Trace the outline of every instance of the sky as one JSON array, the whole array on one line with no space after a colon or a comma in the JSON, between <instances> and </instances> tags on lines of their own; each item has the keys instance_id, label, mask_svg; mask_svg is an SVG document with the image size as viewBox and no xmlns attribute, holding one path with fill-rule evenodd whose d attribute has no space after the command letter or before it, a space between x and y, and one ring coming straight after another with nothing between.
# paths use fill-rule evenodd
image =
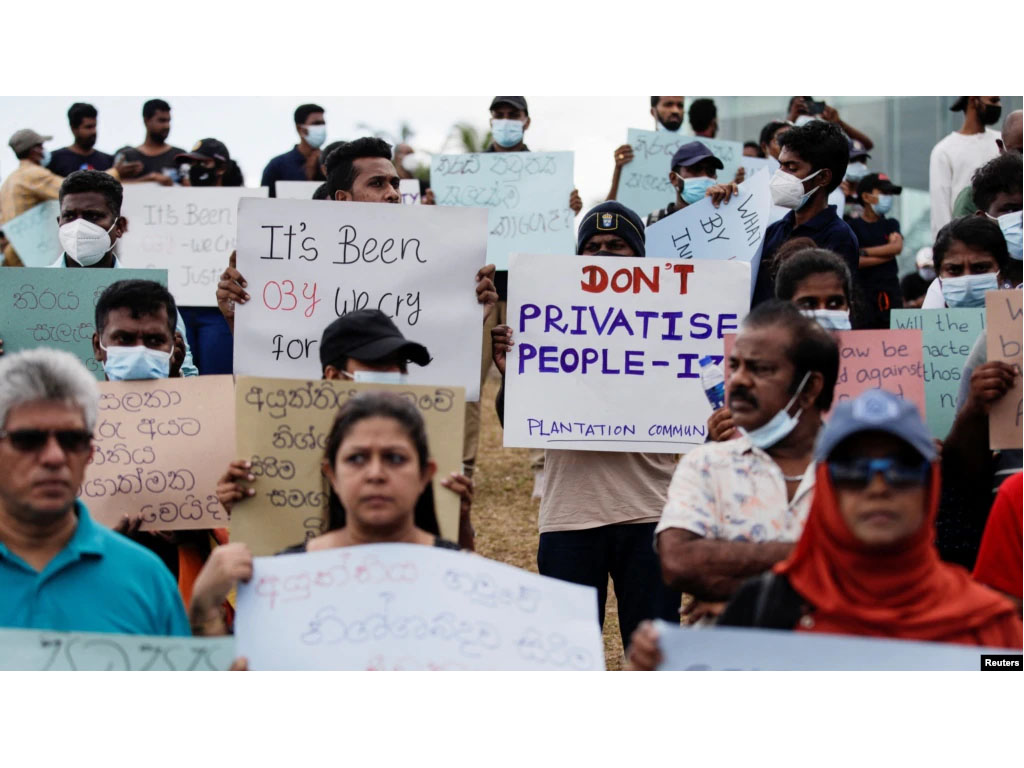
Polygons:
<instances>
[{"instance_id":1,"label":"sky","mask_svg":"<svg viewBox=\"0 0 1024 768\"><path fill-rule=\"evenodd\" d=\"M172 94L119 97L79 94L72 96L0 96L0 137L4 140L23 127L55 138L45 146L52 150L73 142L65 112L74 101L91 102L99 111L97 149L111 153L121 146L142 144L145 134L140 111L144 102L157 95L172 106L171 144L188 149L201 138L213 137L222 140L241 167L248 186L257 186L265 164L271 157L289 150L297 140L293 119L294 107L310 101L325 107L329 142L368 134L359 124L396 133L404 120L416 131L411 143L418 151L441 152L453 124L468 121L484 132L488 127L490 96L368 96L326 97L321 94L257 97L176 96ZM600 97L599 119L595 119L596 100L590 96L527 96L531 122L524 138L531 150L555 151L574 150L574 178L586 207L604 200L610 186L614 150L626 141L627 128L654 129L647 95ZM5 177L17 164L10 147L0 147L0 178ZM448 151L462 152L454 143ZM780 99L780 112L785 109L784 99Z\"/></svg>"}]
</instances>

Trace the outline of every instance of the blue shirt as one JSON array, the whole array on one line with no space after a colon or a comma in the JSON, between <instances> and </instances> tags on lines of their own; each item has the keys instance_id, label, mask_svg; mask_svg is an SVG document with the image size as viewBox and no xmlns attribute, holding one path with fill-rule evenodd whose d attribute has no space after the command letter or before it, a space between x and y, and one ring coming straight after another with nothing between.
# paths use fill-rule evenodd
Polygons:
<instances>
[{"instance_id":1,"label":"blue shirt","mask_svg":"<svg viewBox=\"0 0 1024 768\"><path fill-rule=\"evenodd\" d=\"M78 518L75 533L63 548L40 573L0 542L0 626L30 629L167 636L190 636L191 632L182 601L173 577L156 555L125 537L93 522L84 504L76 499L74 512Z\"/></svg>"},{"instance_id":2,"label":"blue shirt","mask_svg":"<svg viewBox=\"0 0 1024 768\"><path fill-rule=\"evenodd\" d=\"M771 279L769 266L778 248L788 240L799 237L810 237L818 247L827 249L842 257L847 264L853 278L858 274L859 256L860 247L856 236L848 224L839 216L835 205L829 205L821 212L800 226L794 227L796 211L791 211L778 221L770 225L766 231L761 260L752 303L752 307L774 296L774 285Z\"/></svg>"},{"instance_id":3,"label":"blue shirt","mask_svg":"<svg viewBox=\"0 0 1024 768\"><path fill-rule=\"evenodd\" d=\"M261 186L269 187L269 197L276 197L276 181L308 181L305 171L306 158L299 150L297 144L292 150L271 159L263 171ZM317 172L313 180L324 181L324 177L318 166Z\"/></svg>"}]
</instances>

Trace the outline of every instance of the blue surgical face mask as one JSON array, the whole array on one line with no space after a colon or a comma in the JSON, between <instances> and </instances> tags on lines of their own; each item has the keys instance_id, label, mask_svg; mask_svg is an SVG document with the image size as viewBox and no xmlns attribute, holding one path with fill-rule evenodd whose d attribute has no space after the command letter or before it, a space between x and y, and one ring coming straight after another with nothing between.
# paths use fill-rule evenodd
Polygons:
<instances>
[{"instance_id":1,"label":"blue surgical face mask","mask_svg":"<svg viewBox=\"0 0 1024 768\"><path fill-rule=\"evenodd\" d=\"M868 175L869 170L865 162L854 162L848 164L847 171L845 175L845 180L856 183Z\"/></svg>"},{"instance_id":2,"label":"blue surgical face mask","mask_svg":"<svg viewBox=\"0 0 1024 768\"><path fill-rule=\"evenodd\" d=\"M305 140L308 145L314 148L318 148L322 146L326 139L326 124L320 124L318 125L310 125L306 126L306 131Z\"/></svg>"},{"instance_id":3,"label":"blue surgical face mask","mask_svg":"<svg viewBox=\"0 0 1024 768\"><path fill-rule=\"evenodd\" d=\"M509 148L513 147L521 143L523 136L523 122L518 120L502 119L493 119L491 130L492 136L495 142L502 147Z\"/></svg>"},{"instance_id":4,"label":"blue surgical face mask","mask_svg":"<svg viewBox=\"0 0 1024 768\"><path fill-rule=\"evenodd\" d=\"M400 372L387 372L360 370L353 373L354 382L397 384L404 384L408 383L408 374L404 374Z\"/></svg>"},{"instance_id":5,"label":"blue surgical face mask","mask_svg":"<svg viewBox=\"0 0 1024 768\"><path fill-rule=\"evenodd\" d=\"M1024 251L1024 244L1022 244L1022 227L1024 227L1024 211L1016 211L996 217L986 214L990 219L998 223L1005 239L1010 256L1018 261L1022 260L1022 251Z\"/></svg>"},{"instance_id":6,"label":"blue surgical face mask","mask_svg":"<svg viewBox=\"0 0 1024 768\"><path fill-rule=\"evenodd\" d=\"M918 271L919 276L927 282L931 283L930 282L935 279L936 275L934 268L925 266L923 267L919 267L917 271Z\"/></svg>"},{"instance_id":7,"label":"blue surgical face mask","mask_svg":"<svg viewBox=\"0 0 1024 768\"><path fill-rule=\"evenodd\" d=\"M984 306L985 302L984 296L985 292L998 289L997 273L984 273L986 274L940 278L941 288L947 307L975 308Z\"/></svg>"},{"instance_id":8,"label":"blue surgical face mask","mask_svg":"<svg viewBox=\"0 0 1024 768\"><path fill-rule=\"evenodd\" d=\"M883 195L879 194L877 203L873 204L872 207L877 215L884 216L891 211L893 204L893 199L892 195Z\"/></svg>"},{"instance_id":9,"label":"blue surgical face mask","mask_svg":"<svg viewBox=\"0 0 1024 768\"><path fill-rule=\"evenodd\" d=\"M705 197L706 190L717 183L716 180L708 177L703 177L699 178L692 178L680 179L683 183L683 188L681 196L683 201L689 205L696 203Z\"/></svg>"},{"instance_id":10,"label":"blue surgical face mask","mask_svg":"<svg viewBox=\"0 0 1024 768\"><path fill-rule=\"evenodd\" d=\"M786 406L782 409L763 425L751 431L739 428L751 441L756 447L766 450L785 439L798 425L802 409L799 409L795 415L790 415L788 411L793 406L810 376L810 370L805 375L793 396Z\"/></svg>"},{"instance_id":11,"label":"blue surgical face mask","mask_svg":"<svg viewBox=\"0 0 1024 768\"><path fill-rule=\"evenodd\" d=\"M803 310L804 315L816 321L825 329L831 331L840 331L851 330L850 314L848 310L838 310L816 309L814 310Z\"/></svg>"},{"instance_id":12,"label":"blue surgical face mask","mask_svg":"<svg viewBox=\"0 0 1024 768\"><path fill-rule=\"evenodd\" d=\"M52 156L50 151L44 147L42 156L41 161L41 165L44 167L48 167Z\"/></svg>"},{"instance_id":13,"label":"blue surgical face mask","mask_svg":"<svg viewBox=\"0 0 1024 768\"><path fill-rule=\"evenodd\" d=\"M126 347L118 346L105 347L100 346L106 353L106 360L103 364L108 381L142 380L168 378L171 352L151 349L143 345Z\"/></svg>"}]
</instances>

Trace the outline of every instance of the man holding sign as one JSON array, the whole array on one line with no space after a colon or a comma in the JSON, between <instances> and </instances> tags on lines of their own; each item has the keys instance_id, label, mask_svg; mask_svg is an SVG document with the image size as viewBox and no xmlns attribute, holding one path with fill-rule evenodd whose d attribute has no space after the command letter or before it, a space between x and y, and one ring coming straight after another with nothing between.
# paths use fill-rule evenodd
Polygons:
<instances>
[{"instance_id":1,"label":"man holding sign","mask_svg":"<svg viewBox=\"0 0 1024 768\"><path fill-rule=\"evenodd\" d=\"M699 141L694 141L683 145L677 150L672 159L669 178L676 195L675 200L665 208L650 214L647 220L647 227L669 215L703 199L708 188L716 185L717 171L723 169L724 165L712 152L709 148Z\"/></svg>"}]
</instances>

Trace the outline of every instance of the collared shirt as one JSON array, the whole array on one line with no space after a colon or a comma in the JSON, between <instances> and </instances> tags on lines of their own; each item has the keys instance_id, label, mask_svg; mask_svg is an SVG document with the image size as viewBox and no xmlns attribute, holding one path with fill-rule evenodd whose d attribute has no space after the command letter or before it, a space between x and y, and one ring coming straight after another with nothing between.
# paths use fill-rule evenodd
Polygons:
<instances>
[{"instance_id":1,"label":"collared shirt","mask_svg":"<svg viewBox=\"0 0 1024 768\"><path fill-rule=\"evenodd\" d=\"M769 454L753 445L747 436L742 435L729 441L708 443L689 452L677 466L668 490L668 498L654 535L671 528L681 528L708 539L751 542L797 541L809 512L814 486L814 463L809 464L792 499L788 501L785 477L782 470Z\"/></svg>"},{"instance_id":2,"label":"collared shirt","mask_svg":"<svg viewBox=\"0 0 1024 768\"><path fill-rule=\"evenodd\" d=\"M176 329L181 335L184 342L185 354L183 362L180 370L181 376L199 376L198 368L194 364L187 338L185 326L181 317L180 313L176 313ZM50 264L48 268L66 268L65 255L63 252L58 259L54 263ZM114 261L114 268L126 268L115 256Z\"/></svg>"},{"instance_id":3,"label":"collared shirt","mask_svg":"<svg viewBox=\"0 0 1024 768\"><path fill-rule=\"evenodd\" d=\"M41 203L58 198L63 178L43 167L27 159L22 159L16 169L11 172L0 188L0 225L5 223ZM21 262L12 246L8 245L4 250L5 264L12 266L21 266Z\"/></svg>"},{"instance_id":4,"label":"collared shirt","mask_svg":"<svg viewBox=\"0 0 1024 768\"><path fill-rule=\"evenodd\" d=\"M306 158L296 145L293 149L270 160L264 170L261 181L261 186L268 186L270 197L276 197L276 181L308 181L305 171ZM318 165L316 174L312 180L326 181Z\"/></svg>"},{"instance_id":5,"label":"collared shirt","mask_svg":"<svg viewBox=\"0 0 1024 768\"><path fill-rule=\"evenodd\" d=\"M858 275L860 245L855 234L848 224L839 216L835 205L828 205L825 209L801 225L795 226L796 211L790 211L781 219L770 225L766 231L763 246L762 255L752 302L752 307L774 296L774 287L769 268L775 253L782 244L791 239L799 237L810 237L818 247L828 249L843 258L853 275Z\"/></svg>"},{"instance_id":6,"label":"collared shirt","mask_svg":"<svg viewBox=\"0 0 1024 768\"><path fill-rule=\"evenodd\" d=\"M0 542L0 626L43 630L174 636L190 636L190 627L174 579L155 555L127 538L93 522L84 504L76 499L74 512L78 518L75 532L61 551L39 572Z\"/></svg>"}]
</instances>

